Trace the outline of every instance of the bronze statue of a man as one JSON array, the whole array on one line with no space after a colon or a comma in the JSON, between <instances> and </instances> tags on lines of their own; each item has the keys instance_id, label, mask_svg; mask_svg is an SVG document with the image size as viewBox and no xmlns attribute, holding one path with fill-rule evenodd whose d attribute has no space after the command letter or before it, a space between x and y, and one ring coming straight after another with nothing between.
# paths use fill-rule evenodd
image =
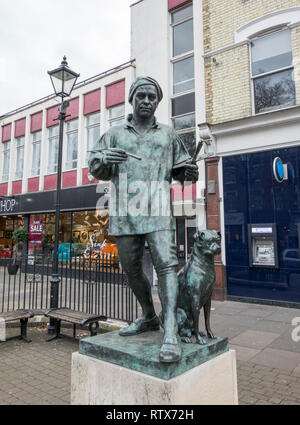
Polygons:
<instances>
[{"instance_id":1,"label":"bronze statue of a man","mask_svg":"<svg viewBox=\"0 0 300 425\"><path fill-rule=\"evenodd\" d=\"M159 321L154 309L150 284L142 269L142 259L145 240L147 242L158 278L158 292L161 302L164 320L164 339L159 355L159 361L167 363L178 361L181 357L181 346L176 319L178 284L176 269L178 263L175 240L175 226L171 208L168 214L157 214L157 207L161 200L159 184L167 182L169 186L173 178L183 183L184 181L195 182L198 178L198 166L190 162L191 159L183 143L172 127L157 123L154 113L163 96L162 90L157 81L149 77L138 77L130 88L129 101L133 108L133 113L128 116L125 124L110 128L99 140L96 148L100 150L92 155L89 162L90 173L99 180L111 180L115 187L116 211L110 216L109 233L116 237L119 257L123 268L127 275L129 284L142 308L143 315L129 326L120 330L120 335L129 336L148 331L159 330ZM147 184L154 190L140 190L139 202L142 207L140 215L130 208L124 213L124 205L129 206L137 195L132 188L141 186ZM126 154L138 155L141 160ZM170 185L167 195L170 201ZM126 179L127 186L123 186Z\"/></svg>"}]
</instances>

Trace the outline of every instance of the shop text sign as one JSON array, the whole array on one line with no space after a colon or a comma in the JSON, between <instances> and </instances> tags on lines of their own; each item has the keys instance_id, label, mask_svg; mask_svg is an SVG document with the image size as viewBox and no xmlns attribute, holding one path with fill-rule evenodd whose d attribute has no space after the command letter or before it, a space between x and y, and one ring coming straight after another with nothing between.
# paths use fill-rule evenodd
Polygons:
<instances>
[{"instance_id":1,"label":"shop text sign","mask_svg":"<svg viewBox=\"0 0 300 425\"><path fill-rule=\"evenodd\" d=\"M0 213L6 213L13 212L16 204L16 200L13 198L8 198L6 199L1 199L0 202Z\"/></svg>"}]
</instances>

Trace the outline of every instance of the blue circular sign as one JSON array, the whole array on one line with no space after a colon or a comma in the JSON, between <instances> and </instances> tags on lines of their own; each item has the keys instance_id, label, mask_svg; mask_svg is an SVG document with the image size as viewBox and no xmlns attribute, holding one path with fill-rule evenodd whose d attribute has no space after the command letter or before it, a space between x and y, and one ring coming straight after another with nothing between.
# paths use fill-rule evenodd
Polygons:
<instances>
[{"instance_id":1,"label":"blue circular sign","mask_svg":"<svg viewBox=\"0 0 300 425\"><path fill-rule=\"evenodd\" d=\"M282 158L276 157L273 162L273 173L275 178L277 182L281 183L283 181L284 177L284 167L281 159Z\"/></svg>"}]
</instances>

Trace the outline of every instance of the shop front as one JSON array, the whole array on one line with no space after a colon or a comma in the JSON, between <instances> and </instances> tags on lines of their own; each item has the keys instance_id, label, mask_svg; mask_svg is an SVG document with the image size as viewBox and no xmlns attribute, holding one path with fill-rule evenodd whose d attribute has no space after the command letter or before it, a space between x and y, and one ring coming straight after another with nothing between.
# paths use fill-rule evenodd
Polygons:
<instances>
[{"instance_id":1,"label":"shop front","mask_svg":"<svg viewBox=\"0 0 300 425\"><path fill-rule=\"evenodd\" d=\"M226 254L227 289L229 296L294 303L300 303L300 172L300 146L288 148L223 157L224 209Z\"/></svg>"},{"instance_id":2,"label":"shop front","mask_svg":"<svg viewBox=\"0 0 300 425\"><path fill-rule=\"evenodd\" d=\"M96 193L95 186L78 188L66 189L62 190L62 200L59 231L59 260L66 260L73 256L85 254L87 256L100 251L104 246L114 249L116 239L108 235L109 215L107 204L103 210L96 210L96 203L103 194ZM0 259L6 259L12 257L12 235L14 230L21 228L28 230L29 234L27 253L30 256L42 255L51 256L53 251L55 236L55 191L36 193L11 197L13 208L8 212L0 211Z\"/></svg>"}]
</instances>

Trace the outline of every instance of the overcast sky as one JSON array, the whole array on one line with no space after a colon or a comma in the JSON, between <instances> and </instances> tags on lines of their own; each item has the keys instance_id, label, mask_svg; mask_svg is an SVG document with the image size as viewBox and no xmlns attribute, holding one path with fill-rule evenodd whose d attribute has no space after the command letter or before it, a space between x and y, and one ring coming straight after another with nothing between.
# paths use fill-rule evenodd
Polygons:
<instances>
[{"instance_id":1,"label":"overcast sky","mask_svg":"<svg viewBox=\"0 0 300 425\"><path fill-rule=\"evenodd\" d=\"M22 106L52 93L52 87L47 71L56 68L61 62L63 55L66 55L69 67L80 74L78 82L125 62L130 60L130 5L135 2L131 0L0 0L0 115Z\"/></svg>"}]
</instances>

